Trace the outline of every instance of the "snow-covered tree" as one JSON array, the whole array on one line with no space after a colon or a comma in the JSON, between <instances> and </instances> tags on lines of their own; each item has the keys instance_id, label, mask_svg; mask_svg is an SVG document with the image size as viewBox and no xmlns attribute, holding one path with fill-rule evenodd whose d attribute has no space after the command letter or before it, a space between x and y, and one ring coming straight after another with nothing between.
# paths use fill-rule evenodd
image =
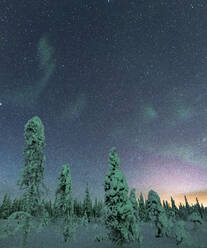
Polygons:
<instances>
[{"instance_id":1,"label":"snow-covered tree","mask_svg":"<svg viewBox=\"0 0 207 248\"><path fill-rule=\"evenodd\" d=\"M193 210L189 204L186 196L184 196L185 202L185 206L186 216L189 216L193 211Z\"/></svg>"},{"instance_id":2,"label":"snow-covered tree","mask_svg":"<svg viewBox=\"0 0 207 248\"><path fill-rule=\"evenodd\" d=\"M170 208L168 201L166 199L166 205L165 203L166 209L167 212Z\"/></svg>"},{"instance_id":3,"label":"snow-covered tree","mask_svg":"<svg viewBox=\"0 0 207 248\"><path fill-rule=\"evenodd\" d=\"M134 216L136 217L136 221L139 221L139 212L138 203L136 197L136 189L134 188L132 188L130 192L130 194L129 198L131 202L134 212Z\"/></svg>"},{"instance_id":4,"label":"snow-covered tree","mask_svg":"<svg viewBox=\"0 0 207 248\"><path fill-rule=\"evenodd\" d=\"M175 203L175 201L172 197L171 195L171 209L173 212L174 217L177 217L178 215L178 209Z\"/></svg>"},{"instance_id":5,"label":"snow-covered tree","mask_svg":"<svg viewBox=\"0 0 207 248\"><path fill-rule=\"evenodd\" d=\"M157 237L161 237L165 235L168 236L170 231L169 228L168 218L167 217L165 211L162 207L159 195L154 191L152 190L150 190L148 194L147 205L147 212L148 210L150 220L151 220L155 227L155 236Z\"/></svg>"},{"instance_id":6,"label":"snow-covered tree","mask_svg":"<svg viewBox=\"0 0 207 248\"><path fill-rule=\"evenodd\" d=\"M88 218L89 223L90 222L92 217L92 201L90 197L88 185L88 182L86 188L85 193L85 197L83 205L84 203L84 213L85 211Z\"/></svg>"},{"instance_id":7,"label":"snow-covered tree","mask_svg":"<svg viewBox=\"0 0 207 248\"><path fill-rule=\"evenodd\" d=\"M197 230L198 226L199 225L203 224L203 221L198 211L195 210L188 218L188 220L194 223L194 225L193 229L196 230Z\"/></svg>"},{"instance_id":8,"label":"snow-covered tree","mask_svg":"<svg viewBox=\"0 0 207 248\"><path fill-rule=\"evenodd\" d=\"M144 199L142 194L141 192L139 199L138 198L139 208L139 217L140 221L146 222L145 221L147 220L147 216L145 204Z\"/></svg>"},{"instance_id":9,"label":"snow-covered tree","mask_svg":"<svg viewBox=\"0 0 207 248\"><path fill-rule=\"evenodd\" d=\"M24 197L24 201L26 208L27 212L34 216L38 215L40 210L40 201L41 193L44 193L40 189L40 185L47 189L43 182L43 178L44 168L45 157L43 154L43 149L45 146L45 142L44 127L39 117L35 116L27 122L24 128L24 136L27 146L23 151L24 161L24 166L21 177L17 182L21 189L25 189Z\"/></svg>"},{"instance_id":10,"label":"snow-covered tree","mask_svg":"<svg viewBox=\"0 0 207 248\"><path fill-rule=\"evenodd\" d=\"M110 168L105 178L104 187L105 193L104 197L105 209L104 214L105 212L104 218L106 227L108 230L108 238L113 242L118 245L123 245L121 244L127 243L131 241L141 241L141 237L138 223L136 223L136 216L135 218L132 205L128 197L128 185L126 179L124 175L120 169L120 160L117 154L115 146L113 147L109 154L109 162Z\"/></svg>"},{"instance_id":11,"label":"snow-covered tree","mask_svg":"<svg viewBox=\"0 0 207 248\"><path fill-rule=\"evenodd\" d=\"M194 207L195 211L197 211L203 220L203 212L198 199L196 196L196 203Z\"/></svg>"},{"instance_id":12,"label":"snow-covered tree","mask_svg":"<svg viewBox=\"0 0 207 248\"><path fill-rule=\"evenodd\" d=\"M177 221L175 225L175 229L176 243L178 245L182 243L183 244L191 245L192 244L192 240L189 233L186 231L185 226L185 222L181 220L179 221Z\"/></svg>"},{"instance_id":13,"label":"snow-covered tree","mask_svg":"<svg viewBox=\"0 0 207 248\"><path fill-rule=\"evenodd\" d=\"M62 169L59 175L58 180L58 186L55 195L54 209L55 213L55 217L64 217L65 211L68 203L69 205L70 210L71 214L73 210L72 209L72 186L70 170L69 166L67 164L62 166ZM66 198L69 201L67 202L66 203Z\"/></svg>"},{"instance_id":14,"label":"snow-covered tree","mask_svg":"<svg viewBox=\"0 0 207 248\"><path fill-rule=\"evenodd\" d=\"M8 235L13 235L18 231L21 229L23 232L23 234L20 247L22 248L26 247L28 235L33 227L34 230L36 228L31 220L33 218L29 213L22 211L18 211L14 213L13 213L8 217L7 228ZM17 224L15 226L13 222L15 219L17 222Z\"/></svg>"},{"instance_id":15,"label":"snow-covered tree","mask_svg":"<svg viewBox=\"0 0 207 248\"><path fill-rule=\"evenodd\" d=\"M64 241L66 242L72 239L74 235L75 229L73 218L74 218L74 205L72 197L72 181L71 177L70 168L68 164L62 166L62 169L58 177L59 181L58 187L56 191L55 205L56 217L63 217L64 227L63 233L64 237Z\"/></svg>"}]
</instances>

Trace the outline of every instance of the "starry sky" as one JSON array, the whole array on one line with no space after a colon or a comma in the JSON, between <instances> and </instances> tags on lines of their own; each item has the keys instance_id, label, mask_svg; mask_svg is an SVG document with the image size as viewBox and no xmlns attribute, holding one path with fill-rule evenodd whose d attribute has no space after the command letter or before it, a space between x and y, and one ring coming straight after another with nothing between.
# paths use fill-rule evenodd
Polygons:
<instances>
[{"instance_id":1,"label":"starry sky","mask_svg":"<svg viewBox=\"0 0 207 248\"><path fill-rule=\"evenodd\" d=\"M57 178L63 164L69 163L71 169L74 197L83 199L87 181L92 198L103 199L104 191L103 187L105 174L108 170L108 157L111 147L115 146L120 159L120 166L125 175L130 189L135 186L137 194L143 192L145 196L150 189L157 191L163 199L169 200L172 195L176 201L183 201L186 193L190 203L195 202L195 195L207 207L207 14L207 4L205 0L92 0L16 0L12 1L0 0L0 157L0 198L8 191L12 197L22 193L16 185L23 167L24 129L26 122L34 116L39 116L44 125L46 145L44 151L46 158L44 176L44 182L50 190L49 198L54 200L54 193L58 182Z\"/></svg>"}]
</instances>

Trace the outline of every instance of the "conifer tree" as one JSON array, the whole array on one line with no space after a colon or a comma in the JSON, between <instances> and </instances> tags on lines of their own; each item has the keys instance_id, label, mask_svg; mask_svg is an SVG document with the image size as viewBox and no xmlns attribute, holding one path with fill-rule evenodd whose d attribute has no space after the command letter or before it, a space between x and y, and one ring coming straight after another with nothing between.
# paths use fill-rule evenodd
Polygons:
<instances>
[{"instance_id":1,"label":"conifer tree","mask_svg":"<svg viewBox=\"0 0 207 248\"><path fill-rule=\"evenodd\" d=\"M173 198L172 197L171 195L171 208L169 212L168 210L168 218L169 216L174 223L176 219L176 217L178 217L178 209L176 205L175 206L175 202Z\"/></svg>"},{"instance_id":2,"label":"conifer tree","mask_svg":"<svg viewBox=\"0 0 207 248\"><path fill-rule=\"evenodd\" d=\"M164 199L163 202L163 207L166 211L166 205Z\"/></svg>"},{"instance_id":3,"label":"conifer tree","mask_svg":"<svg viewBox=\"0 0 207 248\"><path fill-rule=\"evenodd\" d=\"M192 241L191 237L189 233L185 228L185 222L183 221L177 221L175 225L175 229L176 243L178 245L182 243L183 244L192 245Z\"/></svg>"},{"instance_id":4,"label":"conifer tree","mask_svg":"<svg viewBox=\"0 0 207 248\"><path fill-rule=\"evenodd\" d=\"M109 154L109 160L110 168L105 178L104 187L105 193L104 197L105 209L105 216L104 218L106 227L109 231L108 238L113 242L118 245L122 245L131 241L141 241L141 237L139 231L139 227L136 221L132 205L128 197L128 187L126 179L124 175L120 169L120 160L117 154L115 146L113 147Z\"/></svg>"},{"instance_id":5,"label":"conifer tree","mask_svg":"<svg viewBox=\"0 0 207 248\"><path fill-rule=\"evenodd\" d=\"M144 221L143 222L147 220L147 216L146 209L143 196L141 192L138 202L139 202L139 217L140 221Z\"/></svg>"},{"instance_id":6,"label":"conifer tree","mask_svg":"<svg viewBox=\"0 0 207 248\"><path fill-rule=\"evenodd\" d=\"M147 212L148 210L150 220L152 221L155 227L155 236L158 237L163 237L164 235L168 236L170 231L169 229L168 220L165 211L162 207L159 195L154 191L152 190L150 190L148 194L147 207Z\"/></svg>"},{"instance_id":7,"label":"conifer tree","mask_svg":"<svg viewBox=\"0 0 207 248\"><path fill-rule=\"evenodd\" d=\"M95 199L92 212L93 212L93 217L95 218L96 217L96 213L98 202L97 197L95 197Z\"/></svg>"},{"instance_id":8,"label":"conifer tree","mask_svg":"<svg viewBox=\"0 0 207 248\"><path fill-rule=\"evenodd\" d=\"M58 186L55 195L54 209L55 215L56 218L60 217L64 217L66 209L68 210L71 215L73 213L73 209L72 190L72 184L70 171L69 164L68 166L67 164L62 166L62 169L58 177Z\"/></svg>"},{"instance_id":9,"label":"conifer tree","mask_svg":"<svg viewBox=\"0 0 207 248\"><path fill-rule=\"evenodd\" d=\"M39 117L35 116L27 122L24 128L24 135L27 146L23 151L24 161L24 166L21 178L17 181L17 185L19 185L21 189L25 189L24 198L25 207L27 212L34 216L39 215L39 210L41 193L44 193L40 189L40 185L47 189L43 183L43 179L44 167L45 157L43 154L43 149L45 146L45 142L44 127Z\"/></svg>"},{"instance_id":10,"label":"conifer tree","mask_svg":"<svg viewBox=\"0 0 207 248\"><path fill-rule=\"evenodd\" d=\"M68 164L62 166L62 169L58 177L59 181L58 187L56 191L55 207L56 213L56 217L63 217L64 227L63 234L65 243L66 242L72 240L74 237L75 230L74 219L74 205L72 197L72 181L71 177L70 168Z\"/></svg>"},{"instance_id":11,"label":"conifer tree","mask_svg":"<svg viewBox=\"0 0 207 248\"><path fill-rule=\"evenodd\" d=\"M92 213L92 202L90 196L88 186L88 182L86 188L85 193L84 206L84 210L86 213L88 220L89 223L91 221Z\"/></svg>"},{"instance_id":12,"label":"conifer tree","mask_svg":"<svg viewBox=\"0 0 207 248\"><path fill-rule=\"evenodd\" d=\"M192 210L191 212L191 208L188 202L186 195L184 197L185 201L185 205L186 217L191 214Z\"/></svg>"},{"instance_id":13,"label":"conifer tree","mask_svg":"<svg viewBox=\"0 0 207 248\"><path fill-rule=\"evenodd\" d=\"M139 221L139 213L138 204L136 198L136 193L135 195L136 189L134 188L132 188L130 194L129 198L131 202L134 212L134 216L136 217L136 221Z\"/></svg>"},{"instance_id":14,"label":"conifer tree","mask_svg":"<svg viewBox=\"0 0 207 248\"><path fill-rule=\"evenodd\" d=\"M170 207L168 201L166 199L166 205L165 203L166 207L166 211L169 211Z\"/></svg>"},{"instance_id":15,"label":"conifer tree","mask_svg":"<svg viewBox=\"0 0 207 248\"><path fill-rule=\"evenodd\" d=\"M199 214L201 217L202 219L203 217L203 215L202 210L198 199L196 196L196 202L195 209Z\"/></svg>"}]
</instances>

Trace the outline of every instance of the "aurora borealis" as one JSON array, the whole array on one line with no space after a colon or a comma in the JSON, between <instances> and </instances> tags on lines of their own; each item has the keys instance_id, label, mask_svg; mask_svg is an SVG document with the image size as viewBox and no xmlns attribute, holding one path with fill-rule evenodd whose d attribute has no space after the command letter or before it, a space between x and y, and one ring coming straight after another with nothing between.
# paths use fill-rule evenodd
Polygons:
<instances>
[{"instance_id":1,"label":"aurora borealis","mask_svg":"<svg viewBox=\"0 0 207 248\"><path fill-rule=\"evenodd\" d=\"M194 202L196 196L207 207L207 14L207 3L203 0L174 0L147 0L103 0L83 1L77 0L45 1L35 0L12 1L1 0L0 5L0 68L0 141L0 200L7 191L13 197L19 193L16 183L23 165L22 150L24 146L24 124L34 116L39 116L45 126L45 183L51 190L50 198L53 199L57 183L57 177L63 164L70 163L74 196L83 198L87 181L92 197L103 198L103 184L105 175L108 169L108 155L112 146L116 146L120 161L120 166L125 175L130 188L135 187L138 195L141 191L146 195L150 189L157 191L163 199L170 199L171 194L177 202L184 201L184 193L189 197L189 202Z\"/></svg>"}]
</instances>

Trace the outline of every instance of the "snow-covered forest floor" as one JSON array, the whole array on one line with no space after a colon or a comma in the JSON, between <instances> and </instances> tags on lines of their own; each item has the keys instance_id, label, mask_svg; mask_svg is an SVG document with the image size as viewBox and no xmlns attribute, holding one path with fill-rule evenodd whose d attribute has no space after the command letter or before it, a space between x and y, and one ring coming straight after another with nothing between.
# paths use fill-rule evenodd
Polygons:
<instances>
[{"instance_id":1,"label":"snow-covered forest floor","mask_svg":"<svg viewBox=\"0 0 207 248\"><path fill-rule=\"evenodd\" d=\"M48 226L44 227L38 234L36 230L31 229L31 233L29 233L27 244L27 248L64 248L68 247L73 248L112 248L116 246L111 243L111 241L107 240L99 242L94 241L96 236L100 234L106 234L106 230L103 224L94 222L90 223L86 226L78 225L76 231L76 239L68 243L64 243L62 232L61 223L60 221L56 223L49 222ZM193 224L189 222L187 225L187 229L190 233L194 244L190 246L181 244L182 245L177 246L174 238L156 238L153 231L153 227L148 223L140 223L140 227L143 238L142 248L186 248L190 247L199 248L207 248L207 222L206 222L196 230L193 230ZM8 221L0 218L0 248L20 248L20 245L22 237L22 231L17 231L14 235L7 237L3 238L2 236L4 233L4 229L8 222ZM135 244L125 245L124 248L137 248L139 247L137 243L133 243ZM17 221L15 219L12 224L17 225ZM38 222L34 222L34 226L38 224Z\"/></svg>"}]
</instances>

